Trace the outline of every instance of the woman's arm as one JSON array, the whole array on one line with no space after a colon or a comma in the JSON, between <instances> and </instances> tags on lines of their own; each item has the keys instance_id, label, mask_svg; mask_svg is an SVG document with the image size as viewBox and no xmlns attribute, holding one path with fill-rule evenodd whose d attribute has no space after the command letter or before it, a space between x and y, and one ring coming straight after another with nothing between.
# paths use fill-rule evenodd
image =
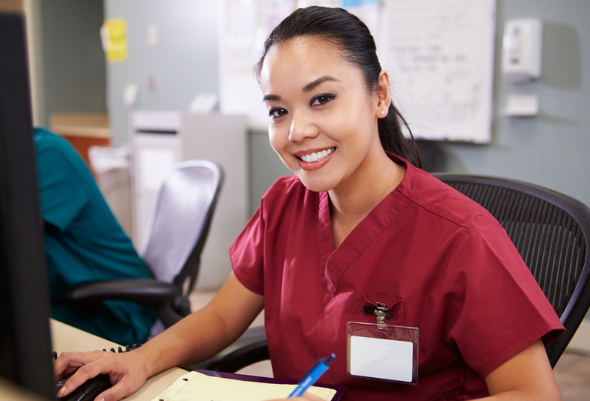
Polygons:
<instances>
[{"instance_id":1,"label":"woman's arm","mask_svg":"<svg viewBox=\"0 0 590 401\"><path fill-rule=\"evenodd\" d=\"M148 378L170 367L181 366L201 361L213 356L235 340L246 330L263 308L263 297L250 291L239 282L232 273L214 298L206 307L193 313L137 349L128 353L118 354L100 351L81 353L62 353L55 363L55 375L60 378L75 372L65 384L58 396L65 396L85 381L99 374L108 373L114 386L97 397L109 401L118 400L138 390Z\"/></svg>"},{"instance_id":2,"label":"woman's arm","mask_svg":"<svg viewBox=\"0 0 590 401\"><path fill-rule=\"evenodd\" d=\"M561 401L561 396L542 341L538 340L530 346L490 373L485 379L490 395L484 400L499 400L506 401L510 400L553 401Z\"/></svg>"}]
</instances>

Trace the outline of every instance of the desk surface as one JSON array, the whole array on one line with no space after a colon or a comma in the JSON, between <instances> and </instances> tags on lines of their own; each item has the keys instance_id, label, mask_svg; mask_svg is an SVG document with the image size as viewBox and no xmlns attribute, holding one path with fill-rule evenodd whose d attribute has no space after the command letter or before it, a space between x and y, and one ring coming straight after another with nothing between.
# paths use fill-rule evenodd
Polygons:
<instances>
[{"instance_id":1,"label":"desk surface","mask_svg":"<svg viewBox=\"0 0 590 401\"><path fill-rule=\"evenodd\" d=\"M50 129L55 133L62 136L86 137L99 138L110 138L111 136L109 121L109 116L105 113L78 113L76 114L55 114L51 116Z\"/></svg>"},{"instance_id":2,"label":"desk surface","mask_svg":"<svg viewBox=\"0 0 590 401\"><path fill-rule=\"evenodd\" d=\"M51 330L53 350L58 353L69 351L79 351L98 350L114 348L116 349L119 345L110 341L106 340L73 327L51 319ZM126 400L150 400L155 397L168 387L186 371L178 368L172 368L150 378L140 390L125 399Z\"/></svg>"}]
</instances>

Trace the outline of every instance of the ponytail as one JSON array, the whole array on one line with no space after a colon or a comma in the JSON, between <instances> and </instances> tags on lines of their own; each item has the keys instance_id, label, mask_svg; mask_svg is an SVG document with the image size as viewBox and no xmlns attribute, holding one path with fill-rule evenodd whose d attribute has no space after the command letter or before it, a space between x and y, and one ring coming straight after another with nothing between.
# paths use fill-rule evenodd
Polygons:
<instances>
[{"instance_id":1,"label":"ponytail","mask_svg":"<svg viewBox=\"0 0 590 401\"><path fill-rule=\"evenodd\" d=\"M389 107L387 115L383 118L378 119L378 128L380 141L385 151L395 154L403 158L415 166L421 168L423 167L416 142L410 129L406 121L397 109L392 102ZM402 128L402 124L406 128L410 138L405 138Z\"/></svg>"}]
</instances>

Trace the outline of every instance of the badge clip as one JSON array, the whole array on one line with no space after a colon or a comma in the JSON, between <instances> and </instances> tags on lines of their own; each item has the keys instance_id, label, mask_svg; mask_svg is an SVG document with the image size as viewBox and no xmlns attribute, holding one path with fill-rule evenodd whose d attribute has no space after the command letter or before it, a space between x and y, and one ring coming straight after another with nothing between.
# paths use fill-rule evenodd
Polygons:
<instances>
[{"instance_id":1,"label":"badge clip","mask_svg":"<svg viewBox=\"0 0 590 401\"><path fill-rule=\"evenodd\" d=\"M377 302L375 306L370 304L364 306L364 310L365 314L372 314L376 315L378 330L387 331L387 327L386 320L388 318L392 318L393 314L387 307L384 303Z\"/></svg>"}]
</instances>

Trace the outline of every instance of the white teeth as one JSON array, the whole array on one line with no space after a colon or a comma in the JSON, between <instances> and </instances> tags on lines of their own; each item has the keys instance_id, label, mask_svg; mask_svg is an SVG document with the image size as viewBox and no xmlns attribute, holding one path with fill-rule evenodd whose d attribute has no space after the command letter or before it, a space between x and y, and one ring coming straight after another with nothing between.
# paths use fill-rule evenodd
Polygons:
<instances>
[{"instance_id":1,"label":"white teeth","mask_svg":"<svg viewBox=\"0 0 590 401\"><path fill-rule=\"evenodd\" d=\"M331 148L329 149L313 153L306 155L300 157L300 159L306 162L314 162L319 161L326 157L330 154L335 150L335 148Z\"/></svg>"}]
</instances>

